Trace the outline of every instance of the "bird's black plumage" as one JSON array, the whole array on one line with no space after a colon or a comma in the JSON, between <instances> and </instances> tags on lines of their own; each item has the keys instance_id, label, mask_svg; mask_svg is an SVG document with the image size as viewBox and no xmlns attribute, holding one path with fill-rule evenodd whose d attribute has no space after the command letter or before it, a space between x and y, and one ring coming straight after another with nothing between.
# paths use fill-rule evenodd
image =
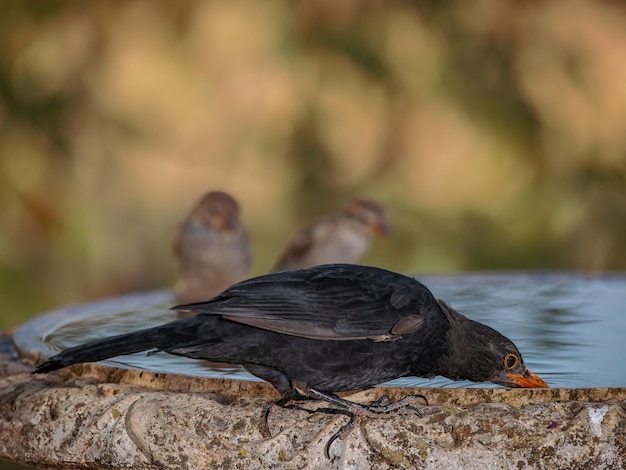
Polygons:
<instances>
[{"instance_id":1,"label":"bird's black plumage","mask_svg":"<svg viewBox=\"0 0 626 470\"><path fill-rule=\"evenodd\" d=\"M373 267L337 264L264 275L235 284L211 300L173 308L198 314L159 326L70 348L52 357L35 369L35 373L48 372L76 363L98 361L115 356L154 349L189 357L243 365L252 373L272 383L284 397L297 395L294 385L326 392L335 392L368 387L394 378L411 375L427 377L442 375L452 378L494 382L511 386L546 386L521 384L508 376L528 377L520 353L512 342L490 327L468 319L434 297L424 285L410 277ZM516 357L514 367L507 363L507 354Z\"/></svg>"}]
</instances>

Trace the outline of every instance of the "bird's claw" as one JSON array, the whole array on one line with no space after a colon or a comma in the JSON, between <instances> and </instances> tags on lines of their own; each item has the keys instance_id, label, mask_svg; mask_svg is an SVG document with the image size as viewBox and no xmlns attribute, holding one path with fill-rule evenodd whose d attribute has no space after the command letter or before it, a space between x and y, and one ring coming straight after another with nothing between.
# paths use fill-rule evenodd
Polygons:
<instances>
[{"instance_id":1,"label":"bird's claw","mask_svg":"<svg viewBox=\"0 0 626 470\"><path fill-rule=\"evenodd\" d=\"M418 417L422 417L423 416L420 410L416 407L411 405L407 405L406 408L412 410Z\"/></svg>"},{"instance_id":2,"label":"bird's claw","mask_svg":"<svg viewBox=\"0 0 626 470\"><path fill-rule=\"evenodd\" d=\"M324 448L324 454L326 458L330 460L330 448L333 443L338 439L343 437L347 435L352 431L355 426L357 422L357 417L353 413L342 410L336 410L341 412L340 414L344 414L350 417L350 420L331 436L327 442Z\"/></svg>"},{"instance_id":3,"label":"bird's claw","mask_svg":"<svg viewBox=\"0 0 626 470\"><path fill-rule=\"evenodd\" d=\"M287 403L291 400L290 399L282 398L278 400L270 403L264 410L262 418L264 426L263 430L265 435L272 438L272 435L269 426L269 416L274 406L284 407L288 407Z\"/></svg>"}]
</instances>

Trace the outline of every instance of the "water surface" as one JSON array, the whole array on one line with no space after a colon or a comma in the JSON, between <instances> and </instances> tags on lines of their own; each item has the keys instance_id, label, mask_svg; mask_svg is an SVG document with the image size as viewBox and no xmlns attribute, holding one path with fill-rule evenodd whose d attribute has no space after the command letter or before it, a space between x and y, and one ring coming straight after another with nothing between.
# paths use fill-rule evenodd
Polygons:
<instances>
[{"instance_id":1,"label":"water surface","mask_svg":"<svg viewBox=\"0 0 626 470\"><path fill-rule=\"evenodd\" d=\"M587 275L544 273L499 273L469 275L416 277L432 290L436 296L445 300L466 316L489 325L514 341L520 350L527 366L541 377L552 387L626 387L626 367L623 362L626 355L626 275ZM47 327L41 339L52 352L92 340L145 328L176 319L176 313L170 310L171 302L169 294L161 292L136 295L70 308L66 319ZM239 367L211 367L203 362L162 353L139 353L103 361L111 365L198 376L258 380ZM449 380L442 377L423 379L410 377L395 380L385 385L429 387L483 387L492 385Z\"/></svg>"}]
</instances>

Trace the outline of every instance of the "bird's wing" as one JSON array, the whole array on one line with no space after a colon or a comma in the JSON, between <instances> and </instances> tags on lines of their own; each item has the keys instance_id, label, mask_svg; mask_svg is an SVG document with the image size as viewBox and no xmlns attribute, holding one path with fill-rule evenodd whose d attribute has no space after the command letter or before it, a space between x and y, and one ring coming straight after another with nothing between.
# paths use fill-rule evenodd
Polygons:
<instances>
[{"instance_id":1,"label":"bird's wing","mask_svg":"<svg viewBox=\"0 0 626 470\"><path fill-rule=\"evenodd\" d=\"M391 341L416 331L423 325L425 313L438 309L435 298L425 286L408 277L380 269L351 265L327 265L303 270L281 272L258 277L236 284L209 302L173 307L179 310L211 315L219 315L228 320L275 332L308 338L327 340L344 340L367 339L375 341Z\"/></svg>"}]
</instances>

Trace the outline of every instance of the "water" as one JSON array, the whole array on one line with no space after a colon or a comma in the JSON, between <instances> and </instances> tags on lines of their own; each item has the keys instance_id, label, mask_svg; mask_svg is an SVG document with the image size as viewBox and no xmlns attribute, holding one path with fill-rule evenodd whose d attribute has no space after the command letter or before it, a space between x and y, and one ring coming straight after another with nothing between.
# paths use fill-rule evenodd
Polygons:
<instances>
[{"instance_id":1,"label":"water","mask_svg":"<svg viewBox=\"0 0 626 470\"><path fill-rule=\"evenodd\" d=\"M445 300L466 316L489 325L513 340L521 351L528 368L535 372L552 387L626 387L626 367L622 361L626 356L626 275L589 276L572 274L499 273L475 275L419 277L437 296ZM43 336L44 346L52 352L92 340L160 324L177 318L172 310L169 295L162 292L137 295L75 307L64 312L63 321L51 316ZM151 354L139 353L104 361L112 365L169 373L259 381L240 367L211 367L203 362L160 353ZM495 385L449 380L445 378L423 379L413 377L394 380L385 385L408 387L483 387Z\"/></svg>"}]
</instances>

